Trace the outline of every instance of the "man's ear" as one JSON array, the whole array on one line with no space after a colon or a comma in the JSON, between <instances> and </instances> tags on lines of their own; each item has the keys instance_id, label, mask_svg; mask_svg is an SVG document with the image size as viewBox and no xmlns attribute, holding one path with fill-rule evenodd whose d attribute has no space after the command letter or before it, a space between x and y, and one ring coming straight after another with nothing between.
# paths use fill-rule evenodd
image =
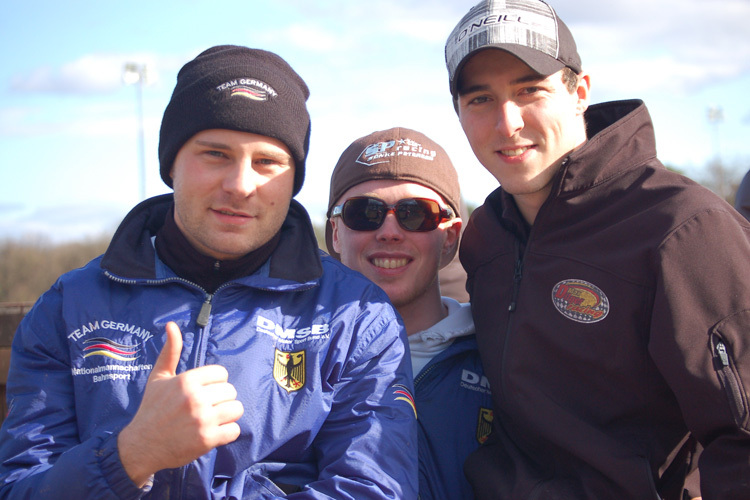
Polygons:
<instances>
[{"instance_id":1,"label":"man's ear","mask_svg":"<svg viewBox=\"0 0 750 500\"><path fill-rule=\"evenodd\" d=\"M341 253L341 246L339 238L338 223L341 218L332 218L327 221L331 226L331 243L335 252L340 255Z\"/></svg>"},{"instance_id":2,"label":"man's ear","mask_svg":"<svg viewBox=\"0 0 750 500\"><path fill-rule=\"evenodd\" d=\"M455 255L459 245L462 225L463 223L461 218L456 217L441 224L445 232L445 237L443 245L443 249L441 257L440 268L444 267L452 260Z\"/></svg>"},{"instance_id":3,"label":"man's ear","mask_svg":"<svg viewBox=\"0 0 750 500\"><path fill-rule=\"evenodd\" d=\"M576 90L576 93L578 97L577 108L578 113L581 115L586 111L590 103L590 75L584 72L578 75L578 82Z\"/></svg>"}]
</instances>

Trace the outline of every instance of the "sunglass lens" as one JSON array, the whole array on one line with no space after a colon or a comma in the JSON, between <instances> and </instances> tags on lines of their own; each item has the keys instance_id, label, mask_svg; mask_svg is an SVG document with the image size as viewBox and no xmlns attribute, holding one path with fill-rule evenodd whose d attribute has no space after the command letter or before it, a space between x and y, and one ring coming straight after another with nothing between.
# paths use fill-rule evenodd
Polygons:
<instances>
[{"instance_id":1,"label":"sunglass lens","mask_svg":"<svg viewBox=\"0 0 750 500\"><path fill-rule=\"evenodd\" d=\"M423 199L409 199L400 201L396 208L398 220L405 229L412 231L430 231L435 229L438 223L439 205L434 201Z\"/></svg>"},{"instance_id":2,"label":"sunglass lens","mask_svg":"<svg viewBox=\"0 0 750 500\"><path fill-rule=\"evenodd\" d=\"M342 218L345 224L352 229L362 231L371 231L379 228L382 224L385 214L386 205L382 201L371 198L353 198L345 201L342 212Z\"/></svg>"}]
</instances>

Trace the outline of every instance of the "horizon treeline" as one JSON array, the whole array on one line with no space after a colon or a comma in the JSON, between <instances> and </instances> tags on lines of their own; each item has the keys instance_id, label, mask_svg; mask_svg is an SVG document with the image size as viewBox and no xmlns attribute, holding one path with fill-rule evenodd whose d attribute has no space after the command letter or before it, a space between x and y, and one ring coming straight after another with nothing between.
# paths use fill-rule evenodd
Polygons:
<instances>
[{"instance_id":1,"label":"horizon treeline","mask_svg":"<svg viewBox=\"0 0 750 500\"><path fill-rule=\"evenodd\" d=\"M100 236L85 238L79 241L55 242L41 236L29 236L18 239L10 238L0 239L0 302L33 302L53 285L59 276L69 271L83 266L107 250L112 235L104 234ZM324 228L314 225L319 246L325 250Z\"/></svg>"}]
</instances>

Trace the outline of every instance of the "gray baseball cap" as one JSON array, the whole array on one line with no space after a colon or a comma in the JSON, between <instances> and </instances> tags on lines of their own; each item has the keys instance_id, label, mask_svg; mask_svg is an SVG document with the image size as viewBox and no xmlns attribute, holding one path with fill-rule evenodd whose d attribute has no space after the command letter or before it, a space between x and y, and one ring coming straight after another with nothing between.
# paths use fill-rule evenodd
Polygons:
<instances>
[{"instance_id":1,"label":"gray baseball cap","mask_svg":"<svg viewBox=\"0 0 750 500\"><path fill-rule=\"evenodd\" d=\"M571 68L577 75L582 70L581 61L571 32L549 4L541 0L483 0L474 6L461 20L447 39L445 50L445 55L452 97L457 98L458 76L465 63L477 52L489 48L494 48L507 51L520 59L535 71L546 76L557 72L565 67Z\"/></svg>"}]
</instances>

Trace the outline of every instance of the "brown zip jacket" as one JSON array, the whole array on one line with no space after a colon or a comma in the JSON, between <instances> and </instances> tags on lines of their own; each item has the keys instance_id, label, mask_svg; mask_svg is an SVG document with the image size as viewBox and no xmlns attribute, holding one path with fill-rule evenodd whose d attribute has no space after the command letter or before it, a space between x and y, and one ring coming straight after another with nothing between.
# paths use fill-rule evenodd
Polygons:
<instances>
[{"instance_id":1,"label":"brown zip jacket","mask_svg":"<svg viewBox=\"0 0 750 500\"><path fill-rule=\"evenodd\" d=\"M480 352L492 390L496 422L492 440L470 457L464 468L479 499L682 499L686 476L698 461L701 491L702 499L750 499L750 433L747 390L750 386L750 224L724 201L687 178L666 169L656 157L653 127L645 105L638 100L596 104L586 112L589 140L563 160L550 195L530 228L522 221L512 197L499 188L474 212L463 236L459 258L466 269Z\"/></svg>"}]
</instances>

